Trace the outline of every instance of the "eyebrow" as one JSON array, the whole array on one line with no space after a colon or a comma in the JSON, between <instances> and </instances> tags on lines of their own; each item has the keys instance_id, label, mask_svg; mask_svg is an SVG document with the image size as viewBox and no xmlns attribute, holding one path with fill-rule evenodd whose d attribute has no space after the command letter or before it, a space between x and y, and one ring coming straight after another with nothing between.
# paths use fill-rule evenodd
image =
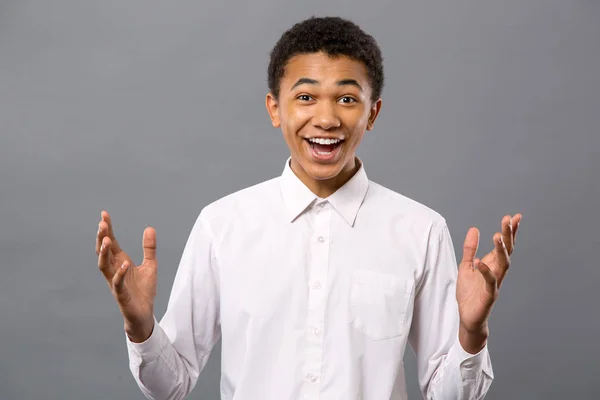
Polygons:
<instances>
[{"instance_id":1,"label":"eyebrow","mask_svg":"<svg viewBox=\"0 0 600 400\"><path fill-rule=\"evenodd\" d=\"M344 86L349 85L357 87L362 93L364 91L360 84L355 80L353 79L344 79L337 82L336 83L337 86ZM292 86L290 90L294 89L298 86L303 84L316 85L320 85L320 83L316 80L309 78L305 77L301 78Z\"/></svg>"}]
</instances>

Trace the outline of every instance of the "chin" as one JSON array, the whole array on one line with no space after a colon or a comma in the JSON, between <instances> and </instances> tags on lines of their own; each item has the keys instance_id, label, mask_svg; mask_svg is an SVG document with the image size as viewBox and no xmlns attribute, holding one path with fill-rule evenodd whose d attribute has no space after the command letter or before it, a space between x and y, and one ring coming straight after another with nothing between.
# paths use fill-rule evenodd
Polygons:
<instances>
[{"instance_id":1,"label":"chin","mask_svg":"<svg viewBox=\"0 0 600 400\"><path fill-rule=\"evenodd\" d=\"M303 164L303 168L310 177L315 180L326 180L334 178L339 175L343 168L344 164L341 159L339 162L330 164L323 164L310 161L306 160Z\"/></svg>"}]
</instances>

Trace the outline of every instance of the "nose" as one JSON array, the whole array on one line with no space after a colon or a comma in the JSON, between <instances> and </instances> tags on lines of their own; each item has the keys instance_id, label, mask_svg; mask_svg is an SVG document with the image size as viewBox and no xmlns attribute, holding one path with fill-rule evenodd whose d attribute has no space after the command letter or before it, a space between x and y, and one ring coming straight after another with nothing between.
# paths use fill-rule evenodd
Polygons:
<instances>
[{"instance_id":1,"label":"nose","mask_svg":"<svg viewBox=\"0 0 600 400\"><path fill-rule=\"evenodd\" d=\"M312 121L314 126L318 127L324 130L328 130L337 128L341 126L341 121L337 114L335 105L333 105L329 102L324 101L319 103L315 108L315 113Z\"/></svg>"}]
</instances>

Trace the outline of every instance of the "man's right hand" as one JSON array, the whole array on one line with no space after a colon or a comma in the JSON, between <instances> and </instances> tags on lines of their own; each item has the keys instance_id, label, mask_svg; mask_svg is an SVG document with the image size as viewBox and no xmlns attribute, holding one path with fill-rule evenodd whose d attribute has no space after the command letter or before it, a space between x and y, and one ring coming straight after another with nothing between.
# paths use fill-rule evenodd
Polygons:
<instances>
[{"instance_id":1,"label":"man's right hand","mask_svg":"<svg viewBox=\"0 0 600 400\"><path fill-rule=\"evenodd\" d=\"M120 247L114 236L111 219L108 212L102 210L96 241L96 253L98 257L98 267L103 274L112 293L116 300L124 319L125 330L131 341L136 342L142 342L149 338L154 327L153 304L157 289L156 233L154 229L149 227L144 230L143 239L143 261L141 265L135 266L131 259Z\"/></svg>"}]
</instances>

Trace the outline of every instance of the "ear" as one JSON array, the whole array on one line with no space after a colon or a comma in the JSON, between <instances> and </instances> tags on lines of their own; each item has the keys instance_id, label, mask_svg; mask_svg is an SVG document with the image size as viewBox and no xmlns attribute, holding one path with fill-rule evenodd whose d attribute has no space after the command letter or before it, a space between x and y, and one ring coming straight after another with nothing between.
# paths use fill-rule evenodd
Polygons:
<instances>
[{"instance_id":1,"label":"ear","mask_svg":"<svg viewBox=\"0 0 600 400\"><path fill-rule=\"evenodd\" d=\"M278 128L281 122L279 112L280 114L280 108L277 100L273 94L270 91L266 96L266 108L269 114L273 127Z\"/></svg>"},{"instance_id":2,"label":"ear","mask_svg":"<svg viewBox=\"0 0 600 400\"><path fill-rule=\"evenodd\" d=\"M367 130L371 131L373 128L375 121L379 114L382 106L382 99L380 98L375 102L373 104L370 110L369 117L367 125Z\"/></svg>"}]
</instances>

